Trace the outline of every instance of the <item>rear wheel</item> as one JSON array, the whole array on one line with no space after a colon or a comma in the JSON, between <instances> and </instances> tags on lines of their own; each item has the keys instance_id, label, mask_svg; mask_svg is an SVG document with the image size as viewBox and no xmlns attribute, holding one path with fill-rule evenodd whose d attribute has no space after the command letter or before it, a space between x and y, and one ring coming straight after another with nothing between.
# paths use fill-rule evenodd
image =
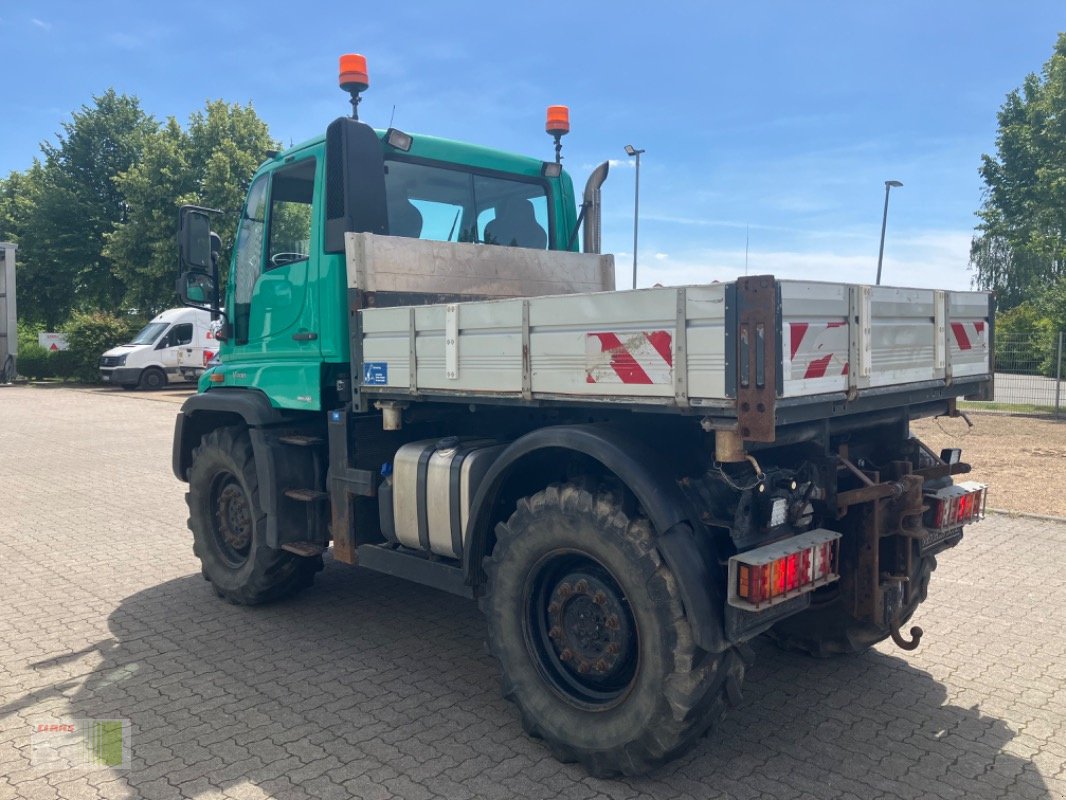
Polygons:
<instances>
[{"instance_id":1,"label":"rear wheel","mask_svg":"<svg viewBox=\"0 0 1066 800\"><path fill-rule=\"evenodd\" d=\"M768 634L781 648L802 652L820 658L864 652L890 636L889 627L857 619L846 608L839 594L819 605L816 592L814 598L815 605L810 609L775 624ZM931 574L936 567L936 557L914 555L915 566L910 578L910 584L915 588L901 618L900 627L910 619L918 607L927 597ZM910 547L919 548L918 542L911 542Z\"/></svg>"},{"instance_id":2,"label":"rear wheel","mask_svg":"<svg viewBox=\"0 0 1066 800\"><path fill-rule=\"evenodd\" d=\"M630 518L609 493L596 495L572 485L549 488L519 502L511 519L497 527L497 545L486 563L488 589L482 603L487 616L490 648L501 664L504 695L518 706L526 732L544 740L560 761L581 761L594 775L641 774L682 753L725 714L728 699L737 700L745 666L734 649L712 655L696 648L681 602L676 578L659 556L650 524L644 517Z\"/></svg>"},{"instance_id":3,"label":"rear wheel","mask_svg":"<svg viewBox=\"0 0 1066 800\"><path fill-rule=\"evenodd\" d=\"M139 387L144 390L157 390L162 388L166 385L167 381L165 373L157 367L148 367L142 371L139 382Z\"/></svg>"},{"instance_id":4,"label":"rear wheel","mask_svg":"<svg viewBox=\"0 0 1066 800\"><path fill-rule=\"evenodd\" d=\"M188 523L194 538L194 553L200 558L204 577L210 581L219 595L236 604L253 605L284 597L310 585L316 572L322 569L322 556L305 557L265 546L266 517L259 500L259 490L251 443L246 432L233 428L223 428L204 435L200 446L195 449L189 475L189 491L186 496L190 512Z\"/></svg>"}]
</instances>

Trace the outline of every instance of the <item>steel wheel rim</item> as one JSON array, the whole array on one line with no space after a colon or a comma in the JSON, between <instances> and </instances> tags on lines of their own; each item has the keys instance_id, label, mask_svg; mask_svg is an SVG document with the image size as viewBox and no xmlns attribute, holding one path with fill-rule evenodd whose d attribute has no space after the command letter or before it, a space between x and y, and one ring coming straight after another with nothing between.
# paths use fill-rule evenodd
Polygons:
<instances>
[{"instance_id":1,"label":"steel wheel rim","mask_svg":"<svg viewBox=\"0 0 1066 800\"><path fill-rule=\"evenodd\" d=\"M639 632L628 600L615 578L601 563L578 551L560 550L544 555L531 570L526 582L523 622L527 650L543 679L568 703L588 710L605 710L619 704L632 689L639 667Z\"/></svg>"},{"instance_id":2,"label":"steel wheel rim","mask_svg":"<svg viewBox=\"0 0 1066 800\"><path fill-rule=\"evenodd\" d=\"M232 568L238 568L248 560L252 536L252 518L250 504L243 488L234 475L226 472L216 477L211 496L211 503L213 519L212 533L216 545L224 561Z\"/></svg>"}]
</instances>

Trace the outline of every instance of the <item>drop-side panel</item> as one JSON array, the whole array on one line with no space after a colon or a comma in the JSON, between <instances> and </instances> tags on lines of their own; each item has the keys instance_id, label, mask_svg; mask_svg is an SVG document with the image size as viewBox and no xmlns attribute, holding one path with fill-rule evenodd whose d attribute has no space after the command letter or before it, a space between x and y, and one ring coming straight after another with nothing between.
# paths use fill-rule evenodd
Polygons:
<instances>
[{"instance_id":1,"label":"drop-side panel","mask_svg":"<svg viewBox=\"0 0 1066 800\"><path fill-rule=\"evenodd\" d=\"M348 232L345 236L347 287L365 292L481 298L508 298L588 292L614 291L614 256L424 240Z\"/></svg>"},{"instance_id":2,"label":"drop-side panel","mask_svg":"<svg viewBox=\"0 0 1066 800\"><path fill-rule=\"evenodd\" d=\"M527 300L478 301L438 305L366 309L361 311L363 387L370 391L396 389L423 392L599 399L646 399L660 402L723 401L726 397L725 374L724 287L720 285L531 298ZM678 340L679 323L684 336Z\"/></svg>"},{"instance_id":3,"label":"drop-side panel","mask_svg":"<svg viewBox=\"0 0 1066 800\"><path fill-rule=\"evenodd\" d=\"M529 312L532 390L536 393L585 396L674 398L673 345L677 315L676 292L650 289L622 292L537 298L531 300Z\"/></svg>"},{"instance_id":4,"label":"drop-side panel","mask_svg":"<svg viewBox=\"0 0 1066 800\"><path fill-rule=\"evenodd\" d=\"M738 317L726 307L732 292L729 283L389 308L360 310L363 375L358 387L367 393L438 394L625 403L726 408L735 398L729 377L742 367ZM989 299L988 294L783 280L780 287L780 353L772 335L765 340L766 349L749 358L780 358L781 398L803 400L833 394L856 400L867 391L931 385L985 376L989 374Z\"/></svg>"},{"instance_id":5,"label":"drop-side panel","mask_svg":"<svg viewBox=\"0 0 1066 800\"><path fill-rule=\"evenodd\" d=\"M782 330L783 397L794 398L837 392L850 392L854 397L864 390L884 388L989 375L991 364L988 342L990 305L988 293L792 281L781 281L780 285Z\"/></svg>"},{"instance_id":6,"label":"drop-side panel","mask_svg":"<svg viewBox=\"0 0 1066 800\"><path fill-rule=\"evenodd\" d=\"M935 321L934 290L908 288L872 287L870 304L871 322L871 363L869 386L878 387L920 382L944 377L944 371L935 367Z\"/></svg>"},{"instance_id":7,"label":"drop-side panel","mask_svg":"<svg viewBox=\"0 0 1066 800\"><path fill-rule=\"evenodd\" d=\"M780 286L782 329L782 356L784 397L792 397L832 392L846 391L848 384L849 356L849 330L848 326L850 287L845 284L815 282L781 281Z\"/></svg>"},{"instance_id":8,"label":"drop-side panel","mask_svg":"<svg viewBox=\"0 0 1066 800\"><path fill-rule=\"evenodd\" d=\"M947 333L948 348L953 378L985 375L989 370L990 360L989 337L989 312L988 299L985 294L974 292L952 292L949 296L949 323Z\"/></svg>"}]
</instances>

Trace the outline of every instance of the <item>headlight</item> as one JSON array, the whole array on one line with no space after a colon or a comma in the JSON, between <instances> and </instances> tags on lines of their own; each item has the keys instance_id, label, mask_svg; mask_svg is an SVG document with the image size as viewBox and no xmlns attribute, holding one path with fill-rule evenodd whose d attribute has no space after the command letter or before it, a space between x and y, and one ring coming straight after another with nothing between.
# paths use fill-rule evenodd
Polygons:
<instances>
[{"instance_id":1,"label":"headlight","mask_svg":"<svg viewBox=\"0 0 1066 800\"><path fill-rule=\"evenodd\" d=\"M127 358L127 354L120 355L115 361L115 366L124 366Z\"/></svg>"}]
</instances>

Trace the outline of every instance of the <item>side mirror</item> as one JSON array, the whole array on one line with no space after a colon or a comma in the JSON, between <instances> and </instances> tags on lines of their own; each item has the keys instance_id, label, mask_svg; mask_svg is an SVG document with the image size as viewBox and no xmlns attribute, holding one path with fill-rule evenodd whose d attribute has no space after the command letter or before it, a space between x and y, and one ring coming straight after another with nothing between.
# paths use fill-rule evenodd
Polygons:
<instances>
[{"instance_id":1,"label":"side mirror","mask_svg":"<svg viewBox=\"0 0 1066 800\"><path fill-rule=\"evenodd\" d=\"M382 144L376 133L367 125L350 118L339 118L328 126L326 136L326 215L324 237L324 251L344 253L344 233L349 232L367 232L384 235L388 232L385 197L384 158Z\"/></svg>"},{"instance_id":2,"label":"side mirror","mask_svg":"<svg viewBox=\"0 0 1066 800\"><path fill-rule=\"evenodd\" d=\"M214 277L208 273L197 270L182 273L177 281L176 290L179 297L185 304L196 306L210 307L216 295L217 285Z\"/></svg>"},{"instance_id":3,"label":"side mirror","mask_svg":"<svg viewBox=\"0 0 1066 800\"><path fill-rule=\"evenodd\" d=\"M179 240L179 254L182 271L191 270L209 271L213 268L212 256L213 244L209 218L207 210L192 206L183 206L180 211Z\"/></svg>"}]
</instances>

